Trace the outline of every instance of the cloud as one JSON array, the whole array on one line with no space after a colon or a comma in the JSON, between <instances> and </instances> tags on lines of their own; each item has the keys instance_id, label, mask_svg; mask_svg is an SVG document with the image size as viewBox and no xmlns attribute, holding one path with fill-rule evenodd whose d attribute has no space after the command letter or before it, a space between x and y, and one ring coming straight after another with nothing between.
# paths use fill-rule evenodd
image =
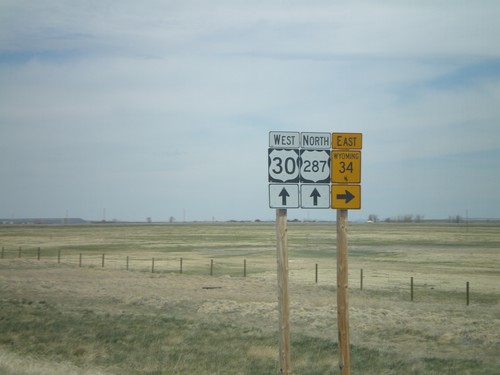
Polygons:
<instances>
[{"instance_id":1,"label":"cloud","mask_svg":"<svg viewBox=\"0 0 500 375\"><path fill-rule=\"evenodd\" d=\"M22 1L5 1L3 7L1 49L5 51L82 51L88 53L129 56L167 57L173 55L234 55L297 56L305 58L357 56L373 57L415 57L498 56L500 50L496 38L500 30L497 21L500 11L495 1L484 1L479 4L443 1L423 1L416 3L393 1L378 3L359 1L347 3L326 1L292 2L272 1L268 2L226 1L207 2L201 1L165 2L151 1L140 3L125 0L118 4L99 1L80 3L63 3L56 1L46 1L38 4Z\"/></svg>"},{"instance_id":2,"label":"cloud","mask_svg":"<svg viewBox=\"0 0 500 375\"><path fill-rule=\"evenodd\" d=\"M273 217L267 203L266 134L271 130L364 132L363 208L387 216L423 206L417 189L410 188L414 182L441 173L445 204L433 214L443 216L460 201L460 192L470 193L472 185L456 186L459 168L451 162L456 159L464 162L464 173L477 174L494 184L486 172L465 162L473 154L481 167L496 159L500 136L498 121L500 46L499 6L491 0L478 3L439 1L406 2L268 1L146 1L63 3L51 0L42 2L4 1L0 6L0 157L13 161L0 166L0 174L10 181L2 188L0 217L14 213L77 211L84 217L99 217L104 205L120 219L181 217L186 209L191 219ZM331 217L328 212L313 211L316 217ZM476 202L486 213L487 204ZM432 207L437 197L428 200ZM397 183L386 188L398 176ZM296 211L299 218L307 214Z\"/></svg>"}]
</instances>

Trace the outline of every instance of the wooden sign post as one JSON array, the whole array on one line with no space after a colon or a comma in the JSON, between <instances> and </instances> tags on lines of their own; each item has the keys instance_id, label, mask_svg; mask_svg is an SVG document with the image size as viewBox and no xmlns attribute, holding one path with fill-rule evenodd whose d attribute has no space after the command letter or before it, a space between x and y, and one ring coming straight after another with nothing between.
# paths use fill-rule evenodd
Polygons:
<instances>
[{"instance_id":1,"label":"wooden sign post","mask_svg":"<svg viewBox=\"0 0 500 375\"><path fill-rule=\"evenodd\" d=\"M289 305L288 290L288 254L287 231L287 209L276 209L277 255L278 296L279 324L279 350L280 374L291 374L290 343Z\"/></svg>"},{"instance_id":2,"label":"wooden sign post","mask_svg":"<svg viewBox=\"0 0 500 375\"><path fill-rule=\"evenodd\" d=\"M348 306L348 267L347 244L347 233L348 211L344 209L338 209L337 214L337 301L338 342L339 360L340 375L350 375L350 344Z\"/></svg>"}]
</instances>

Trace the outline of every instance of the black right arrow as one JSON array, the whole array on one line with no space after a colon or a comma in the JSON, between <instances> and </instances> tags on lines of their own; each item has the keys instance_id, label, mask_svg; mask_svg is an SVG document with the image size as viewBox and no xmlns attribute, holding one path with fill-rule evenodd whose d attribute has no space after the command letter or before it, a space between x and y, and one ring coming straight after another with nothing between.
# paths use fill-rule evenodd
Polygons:
<instances>
[{"instance_id":1,"label":"black right arrow","mask_svg":"<svg viewBox=\"0 0 500 375\"><path fill-rule=\"evenodd\" d=\"M318 197L322 197L321 196L317 189L315 187L314 189L310 195L313 199L313 205L316 206L318 205Z\"/></svg>"},{"instance_id":2,"label":"black right arrow","mask_svg":"<svg viewBox=\"0 0 500 375\"><path fill-rule=\"evenodd\" d=\"M349 203L355 196L347 190L345 190L345 194L337 194L336 198L341 200L344 199L345 201L345 203Z\"/></svg>"},{"instance_id":3,"label":"black right arrow","mask_svg":"<svg viewBox=\"0 0 500 375\"><path fill-rule=\"evenodd\" d=\"M290 196L286 189L287 188L283 188L279 195L281 198L282 196L282 205L285 206L286 204L287 197L289 197Z\"/></svg>"}]
</instances>

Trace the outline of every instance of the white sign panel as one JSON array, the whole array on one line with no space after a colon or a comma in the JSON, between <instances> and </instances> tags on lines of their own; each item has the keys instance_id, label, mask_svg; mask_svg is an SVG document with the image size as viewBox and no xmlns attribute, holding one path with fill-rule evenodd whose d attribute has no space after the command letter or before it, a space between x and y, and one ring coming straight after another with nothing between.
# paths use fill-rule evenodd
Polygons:
<instances>
[{"instance_id":1,"label":"white sign panel","mask_svg":"<svg viewBox=\"0 0 500 375\"><path fill-rule=\"evenodd\" d=\"M299 208L300 204L299 203L299 186L296 184L269 184L269 202L270 208Z\"/></svg>"},{"instance_id":2,"label":"white sign panel","mask_svg":"<svg viewBox=\"0 0 500 375\"><path fill-rule=\"evenodd\" d=\"M269 133L269 147L272 148L291 149L300 147L300 132L275 132L273 131Z\"/></svg>"},{"instance_id":3,"label":"white sign panel","mask_svg":"<svg viewBox=\"0 0 500 375\"><path fill-rule=\"evenodd\" d=\"M327 184L302 184L300 194L301 192L301 207L309 209L322 208L330 208L330 186Z\"/></svg>"},{"instance_id":4,"label":"white sign panel","mask_svg":"<svg viewBox=\"0 0 500 375\"><path fill-rule=\"evenodd\" d=\"M300 170L301 182L310 183L329 183L330 179L330 154L329 150L315 150L301 149L300 152Z\"/></svg>"},{"instance_id":5,"label":"white sign panel","mask_svg":"<svg viewBox=\"0 0 500 375\"><path fill-rule=\"evenodd\" d=\"M273 182L292 183L299 182L300 173L299 158L299 149L276 149L270 148L268 152L268 162L269 182Z\"/></svg>"},{"instance_id":6,"label":"white sign panel","mask_svg":"<svg viewBox=\"0 0 500 375\"><path fill-rule=\"evenodd\" d=\"M331 147L331 133L307 132L302 132L300 139L301 139L300 146L306 149L318 149L329 150Z\"/></svg>"}]
</instances>

